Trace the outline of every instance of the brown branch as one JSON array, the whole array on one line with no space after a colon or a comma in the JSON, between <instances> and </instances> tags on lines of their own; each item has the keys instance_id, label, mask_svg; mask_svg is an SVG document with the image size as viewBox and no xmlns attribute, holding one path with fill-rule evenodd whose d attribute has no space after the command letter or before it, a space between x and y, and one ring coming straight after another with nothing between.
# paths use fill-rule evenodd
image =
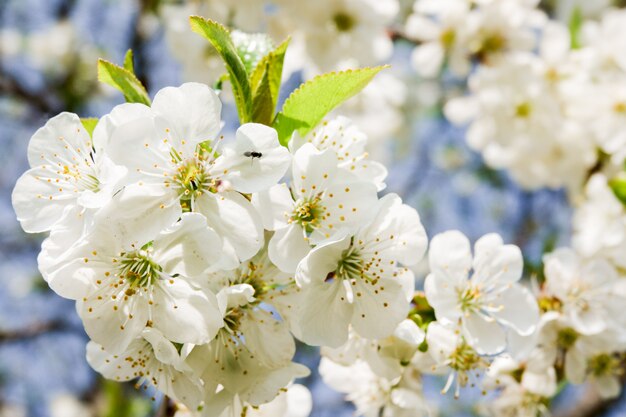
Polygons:
<instances>
[{"instance_id":1,"label":"brown branch","mask_svg":"<svg viewBox=\"0 0 626 417\"><path fill-rule=\"evenodd\" d=\"M0 343L33 338L42 334L57 330L61 330L65 327L63 323L59 321L50 321L52 322L38 323L23 329L1 332L0 330Z\"/></svg>"},{"instance_id":2,"label":"brown branch","mask_svg":"<svg viewBox=\"0 0 626 417\"><path fill-rule=\"evenodd\" d=\"M12 78L5 74L0 74L0 93L15 97L23 100L34 107L42 113L56 113L59 108L44 96L44 95L33 93L24 88L21 84Z\"/></svg>"}]
</instances>

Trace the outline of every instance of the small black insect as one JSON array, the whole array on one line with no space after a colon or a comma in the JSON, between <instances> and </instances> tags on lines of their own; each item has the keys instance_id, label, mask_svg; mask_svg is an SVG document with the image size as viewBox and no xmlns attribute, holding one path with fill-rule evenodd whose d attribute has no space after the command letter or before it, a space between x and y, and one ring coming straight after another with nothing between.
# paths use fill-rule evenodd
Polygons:
<instances>
[{"instance_id":1,"label":"small black insect","mask_svg":"<svg viewBox=\"0 0 626 417\"><path fill-rule=\"evenodd\" d=\"M253 159L255 158L259 158L259 159L264 155L260 152L254 151L247 151L242 154L246 157L249 157Z\"/></svg>"}]
</instances>

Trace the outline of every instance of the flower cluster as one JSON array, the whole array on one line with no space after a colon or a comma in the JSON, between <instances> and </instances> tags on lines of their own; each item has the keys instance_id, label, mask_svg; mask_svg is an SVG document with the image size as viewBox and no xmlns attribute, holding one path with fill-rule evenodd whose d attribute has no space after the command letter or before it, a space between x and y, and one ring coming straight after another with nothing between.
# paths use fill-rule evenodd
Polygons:
<instances>
[{"instance_id":1,"label":"flower cluster","mask_svg":"<svg viewBox=\"0 0 626 417\"><path fill-rule=\"evenodd\" d=\"M455 76L466 76L475 63L477 68L468 77L469 96L450 100L445 107L445 115L456 124L470 124L466 139L470 147L482 153L487 165L497 169L507 169L522 187L533 189L543 187L559 188L565 186L575 195L585 182L588 173L598 161L598 153L604 154L616 164L623 160L623 109L624 95L622 89L626 67L618 51L623 47L623 26L626 16L623 11L608 10L600 22L587 22L572 35L565 24L551 20L536 7L538 2L516 0L477 2L465 0L436 1L418 0L406 27L407 33L422 43L414 49L413 57L416 70L425 77L439 74L444 63Z\"/></svg>"},{"instance_id":2,"label":"flower cluster","mask_svg":"<svg viewBox=\"0 0 626 417\"><path fill-rule=\"evenodd\" d=\"M12 202L23 228L30 233L49 232L38 259L41 272L51 288L60 295L75 301L89 338L88 361L107 378L123 381L139 378L139 384L151 384L186 407L207 416L258 407L273 400L293 379L307 375L309 369L292 361L295 351L294 336L312 345L339 346L347 340L350 326L369 339L385 337L406 317L414 286L414 275L404 266L418 263L426 249L426 236L417 213L392 193L379 200L377 192L385 187L386 169L364 152L367 139L347 118L330 119L303 137L295 134L288 147L280 146L276 130L254 122L241 125L232 139L221 136L221 103L217 94L204 84L188 83L176 88L168 87L158 92L150 106L136 103L121 104L101 119L90 134L77 115L65 112L53 118L31 138L28 153L31 168L17 181Z\"/></svg>"},{"instance_id":3,"label":"flower cluster","mask_svg":"<svg viewBox=\"0 0 626 417\"><path fill-rule=\"evenodd\" d=\"M168 22L166 37L173 50L181 53L187 78L198 77L216 87L192 82L160 90L152 101L134 73L131 53L122 67L102 66L125 80L103 79L125 93L128 103L117 106L93 125L73 113L59 113L34 134L28 147L29 170L16 182L12 205L25 232L48 233L37 260L47 284L60 296L73 300L89 337L87 360L106 378L154 386L177 403L179 416L307 416L310 410L310 393L293 381L309 374L307 367L293 361L298 341L321 348L320 373L329 386L348 395L360 415L392 417L427 415L434 411L422 393L424 375L442 375L441 391L458 397L467 385L501 393L481 410L482 415L532 417L545 413L560 384L590 382L604 399L618 396L626 346L626 321L619 312L626 301L625 262L621 255L626 244L626 174L622 172L626 146L626 63L623 56L625 12L612 11L572 32L537 9L537 0L417 0L401 36L416 41L412 62L422 77L433 77L447 68L456 77L468 77L469 96L448 101L444 112L451 121L469 125L467 141L493 168L505 168L524 188L567 187L575 207L572 246L546 253L532 289L525 284L522 250L491 233L472 244L456 229L435 235L430 242L425 280L416 286L415 273L429 242L417 211L386 190L387 168L368 154L368 138L385 136L405 98L394 77L381 77L350 104L358 118L321 116L362 88L381 68L324 74L295 90L275 115L280 81L299 69L306 79L321 71L389 60L393 41L387 31L400 6L395 0L323 0L323 6L277 0L266 23L275 36L294 32L289 55L266 35L227 30L215 22L192 16L192 27L213 44L181 34L177 17L198 14L219 16L241 30L257 30L256 16L268 1L246 0L244 5L218 1L162 6ZM242 123L235 133L222 135L222 99L234 99ZM227 79L232 85L232 97L220 88Z\"/></svg>"}]
</instances>

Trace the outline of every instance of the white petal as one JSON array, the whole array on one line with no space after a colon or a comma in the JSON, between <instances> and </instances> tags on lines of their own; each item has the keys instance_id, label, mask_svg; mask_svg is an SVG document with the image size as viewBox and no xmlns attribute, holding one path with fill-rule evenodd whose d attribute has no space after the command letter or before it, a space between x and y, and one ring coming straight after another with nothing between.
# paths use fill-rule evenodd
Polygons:
<instances>
[{"instance_id":1,"label":"white petal","mask_svg":"<svg viewBox=\"0 0 626 417\"><path fill-rule=\"evenodd\" d=\"M304 342L311 345L322 345L332 347L338 347L348 339L348 328L352 314L352 307L348 302L344 287L340 281L325 283L313 282L306 290L299 323L302 333L301 337Z\"/></svg>"},{"instance_id":2,"label":"white petal","mask_svg":"<svg viewBox=\"0 0 626 417\"><path fill-rule=\"evenodd\" d=\"M323 197L323 204L327 210L324 217L320 222L320 226L314 230L310 237L311 243L317 244L331 237L340 230L345 230L351 232L356 232L357 228L370 221L377 207L378 198L375 185L369 182L355 182L351 183L338 183L328 187Z\"/></svg>"},{"instance_id":3,"label":"white petal","mask_svg":"<svg viewBox=\"0 0 626 417\"><path fill-rule=\"evenodd\" d=\"M307 196L311 197L323 190L335 179L338 161L336 154L332 149L327 149L323 151L319 151L312 145L308 143L299 148L293 158L293 176L294 192L301 196Z\"/></svg>"},{"instance_id":4,"label":"white petal","mask_svg":"<svg viewBox=\"0 0 626 417\"><path fill-rule=\"evenodd\" d=\"M128 185L114 197L111 202L98 213L95 222L109 229L109 233L126 247L131 243L139 243L140 247L154 239L159 232L171 226L178 220L182 213L178 198L174 191L159 184Z\"/></svg>"},{"instance_id":5,"label":"white petal","mask_svg":"<svg viewBox=\"0 0 626 417\"><path fill-rule=\"evenodd\" d=\"M166 124L160 128L169 128L172 133L171 140L173 141L172 145L180 151L180 147L186 147L195 148L195 145L203 141L216 139L221 127L221 103L216 93L205 84L197 83L186 83L178 87L167 87L159 91L154 98L152 105L152 109L163 118Z\"/></svg>"},{"instance_id":6,"label":"white petal","mask_svg":"<svg viewBox=\"0 0 626 417\"><path fill-rule=\"evenodd\" d=\"M491 355L500 353L506 348L506 340L505 333L501 326L494 320L487 320L477 314L471 313L463 319L463 330L468 342L478 353Z\"/></svg>"},{"instance_id":7,"label":"white petal","mask_svg":"<svg viewBox=\"0 0 626 417\"><path fill-rule=\"evenodd\" d=\"M246 344L257 360L264 366L271 368L276 368L284 366L290 362L295 352L295 344L288 327L286 323L277 320L269 312L257 309L246 314L240 323L239 329L244 335Z\"/></svg>"},{"instance_id":8,"label":"white petal","mask_svg":"<svg viewBox=\"0 0 626 417\"><path fill-rule=\"evenodd\" d=\"M565 376L571 383L576 384L582 384L585 379L587 368L587 360L583 352L578 349L574 347L567 352L565 356Z\"/></svg>"},{"instance_id":9,"label":"white petal","mask_svg":"<svg viewBox=\"0 0 626 417\"><path fill-rule=\"evenodd\" d=\"M208 270L213 270L220 265L222 242L218 234L212 229L208 227L206 219L203 215L196 213L184 213L178 223L160 233L156 238L153 245L153 258L169 275L181 274L187 277L195 277Z\"/></svg>"},{"instance_id":10,"label":"white petal","mask_svg":"<svg viewBox=\"0 0 626 417\"><path fill-rule=\"evenodd\" d=\"M519 284L513 284L512 286L498 295L494 300L494 304L503 306L501 310L490 313L499 322L511 328L521 335L526 336L534 332L539 321L539 310L537 302L532 293L526 288Z\"/></svg>"},{"instance_id":11,"label":"white petal","mask_svg":"<svg viewBox=\"0 0 626 417\"><path fill-rule=\"evenodd\" d=\"M424 289L426 297L430 305L434 308L437 319L449 323L456 322L458 318L463 315L458 304L458 291L457 287L452 285L449 281L431 273L426 278L424 284Z\"/></svg>"},{"instance_id":12,"label":"white petal","mask_svg":"<svg viewBox=\"0 0 626 417\"><path fill-rule=\"evenodd\" d=\"M295 279L299 286L305 286L313 282L322 283L326 280L329 273L336 270L342 258L342 254L350 245L350 237L344 234L317 246L298 264Z\"/></svg>"},{"instance_id":13,"label":"white petal","mask_svg":"<svg viewBox=\"0 0 626 417\"><path fill-rule=\"evenodd\" d=\"M275 230L286 226L294 207L294 202L291 196L289 189L286 184L282 183L272 187L268 190L253 194L251 201L263 220L263 225L266 230Z\"/></svg>"},{"instance_id":14,"label":"white petal","mask_svg":"<svg viewBox=\"0 0 626 417\"><path fill-rule=\"evenodd\" d=\"M177 343L205 344L209 342L223 325L222 316L215 296L211 292L193 289L181 276L161 283L154 288L153 298L152 315L153 326L161 331L166 338Z\"/></svg>"},{"instance_id":15,"label":"white petal","mask_svg":"<svg viewBox=\"0 0 626 417\"><path fill-rule=\"evenodd\" d=\"M496 234L489 234L480 238L475 245L475 255L473 264L474 270L474 274L471 281L476 284L483 283L488 286L495 281L503 285L516 282L521 278L523 267L523 258L520 249L514 245L504 245L500 236Z\"/></svg>"},{"instance_id":16,"label":"white petal","mask_svg":"<svg viewBox=\"0 0 626 417\"><path fill-rule=\"evenodd\" d=\"M445 58L445 51L441 44L434 42L430 42L421 45L415 48L411 56L411 63L413 67L421 76L429 78L434 77L440 72Z\"/></svg>"},{"instance_id":17,"label":"white petal","mask_svg":"<svg viewBox=\"0 0 626 417\"><path fill-rule=\"evenodd\" d=\"M246 305L253 302L255 299L254 295L255 291L251 285L247 284L237 284L235 285L231 285L220 290L217 295L218 303L223 315L230 309Z\"/></svg>"},{"instance_id":18,"label":"white petal","mask_svg":"<svg viewBox=\"0 0 626 417\"><path fill-rule=\"evenodd\" d=\"M28 147L28 158L31 168L49 163L45 159L50 157L54 157L54 154L64 157L70 162L78 162L72 158L89 158L89 154L92 144L91 138L84 128L78 116L73 113L64 112L48 120L44 127L37 130L30 140Z\"/></svg>"},{"instance_id":19,"label":"white petal","mask_svg":"<svg viewBox=\"0 0 626 417\"><path fill-rule=\"evenodd\" d=\"M114 107L110 113L100 118L93 132L93 142L97 155L108 149L110 139L117 128L129 122L140 119L148 120L153 117L153 113L149 106L138 103L125 103Z\"/></svg>"},{"instance_id":20,"label":"white petal","mask_svg":"<svg viewBox=\"0 0 626 417\"><path fill-rule=\"evenodd\" d=\"M37 233L50 230L63 218L67 209L75 205L78 195L73 193L71 189L64 192L54 180L47 182L51 177L47 168L36 167L27 171L18 179L12 194L12 202L18 220L25 231L31 233Z\"/></svg>"},{"instance_id":21,"label":"white petal","mask_svg":"<svg viewBox=\"0 0 626 417\"><path fill-rule=\"evenodd\" d=\"M606 375L595 378L595 386L598 392L603 399L608 399L617 398L622 390L621 385L619 380L616 376L610 375Z\"/></svg>"},{"instance_id":22,"label":"white petal","mask_svg":"<svg viewBox=\"0 0 626 417\"><path fill-rule=\"evenodd\" d=\"M352 318L352 324L355 330L362 336L369 339L378 339L386 337L390 335L398 324L407 316L409 309L409 303L406 299L404 292L401 286L391 278L389 279L381 279L374 285L358 279L353 287L354 299L354 312Z\"/></svg>"},{"instance_id":23,"label":"white petal","mask_svg":"<svg viewBox=\"0 0 626 417\"><path fill-rule=\"evenodd\" d=\"M464 125L476 118L479 110L479 106L477 100L473 97L460 97L448 101L444 108L444 113L447 119L456 125Z\"/></svg>"},{"instance_id":24,"label":"white petal","mask_svg":"<svg viewBox=\"0 0 626 417\"><path fill-rule=\"evenodd\" d=\"M542 372L534 372L527 369L522 375L521 385L529 392L548 398L552 397L557 392L556 373L554 367L548 366L547 368L542 370Z\"/></svg>"},{"instance_id":25,"label":"white petal","mask_svg":"<svg viewBox=\"0 0 626 417\"><path fill-rule=\"evenodd\" d=\"M217 194L205 193L196 200L195 210L205 216L209 225L220 235L225 242L225 246L230 246L235 252L240 260L246 260L255 255L263 245L263 231L260 217L249 201L239 193L232 191L228 191Z\"/></svg>"},{"instance_id":26,"label":"white petal","mask_svg":"<svg viewBox=\"0 0 626 417\"><path fill-rule=\"evenodd\" d=\"M469 241L460 231L449 231L434 236L431 242L429 250L429 262L432 274L439 279L445 280L448 284L453 286L460 285L465 285L468 277L468 273L472 265L472 258Z\"/></svg>"},{"instance_id":27,"label":"white petal","mask_svg":"<svg viewBox=\"0 0 626 417\"><path fill-rule=\"evenodd\" d=\"M264 125L253 123L243 124L237 131L235 143L226 144L222 149L222 154L215 162L211 170L230 182L235 190L245 193L251 193L261 191L273 186L283 177L290 165L291 156L288 150L279 143L277 133L274 129ZM261 156L253 156L253 152Z\"/></svg>"},{"instance_id":28,"label":"white petal","mask_svg":"<svg viewBox=\"0 0 626 417\"><path fill-rule=\"evenodd\" d=\"M268 255L271 261L282 271L290 273L295 272L301 260L308 254L311 249L310 245L304 236L304 232L300 226L294 223L275 231L268 245Z\"/></svg>"},{"instance_id":29,"label":"white petal","mask_svg":"<svg viewBox=\"0 0 626 417\"><path fill-rule=\"evenodd\" d=\"M444 326L437 322L433 322L428 327L426 337L427 342L429 346L428 352L437 363L443 363L447 361L451 353L453 352L457 345L459 337L457 335L453 330Z\"/></svg>"},{"instance_id":30,"label":"white petal","mask_svg":"<svg viewBox=\"0 0 626 417\"><path fill-rule=\"evenodd\" d=\"M146 301L139 297L128 302L121 301L119 297L114 299L106 292L99 292L91 296L85 301L80 301L77 306L87 334L92 340L101 345L110 353L120 353L126 350L131 343L138 337L146 326L148 318L148 305ZM103 294L100 300L99 295Z\"/></svg>"},{"instance_id":31,"label":"white petal","mask_svg":"<svg viewBox=\"0 0 626 417\"><path fill-rule=\"evenodd\" d=\"M388 194L379 201L377 214L369 226L359 233L359 237L370 242L376 242L376 250L381 252L385 250L391 259L395 259L405 265L415 265L421 260L426 250L427 242L426 233L416 210L402 203L400 197L395 194Z\"/></svg>"}]
</instances>

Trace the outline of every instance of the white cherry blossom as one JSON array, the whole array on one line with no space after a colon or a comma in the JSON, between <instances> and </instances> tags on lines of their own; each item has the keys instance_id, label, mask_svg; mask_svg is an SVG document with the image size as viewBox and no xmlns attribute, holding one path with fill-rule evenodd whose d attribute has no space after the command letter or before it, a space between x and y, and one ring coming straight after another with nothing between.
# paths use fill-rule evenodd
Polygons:
<instances>
[{"instance_id":1,"label":"white cherry blossom","mask_svg":"<svg viewBox=\"0 0 626 417\"><path fill-rule=\"evenodd\" d=\"M579 258L573 250L568 248L562 248L544 256L545 278L544 290L547 296L556 298L562 313L577 331L583 334L597 334L612 326L623 329L624 321L621 312L626 301L626 287L615 268L606 260L596 259L585 262Z\"/></svg>"},{"instance_id":2,"label":"white cherry blossom","mask_svg":"<svg viewBox=\"0 0 626 417\"><path fill-rule=\"evenodd\" d=\"M193 409L199 408L203 399L202 386L201 380L194 377L189 366L184 362L189 349L185 346L177 346L163 336L157 329L147 328L124 351L118 354L109 353L101 346L94 342L89 342L87 346L87 359L90 365L108 379L123 382L137 379L136 387L149 383L167 395Z\"/></svg>"},{"instance_id":3,"label":"white cherry blossom","mask_svg":"<svg viewBox=\"0 0 626 417\"><path fill-rule=\"evenodd\" d=\"M274 231L268 247L270 260L284 272L294 272L300 260L308 254L311 247L340 233L354 231L358 225L367 220L377 199L375 186L370 182L358 181L342 176L338 165L339 161L334 151L330 149L319 151L311 144L305 144L296 151L293 159L291 188L284 183L275 186L264 192L255 193L252 197L252 202L260 213L265 229Z\"/></svg>"},{"instance_id":4,"label":"white cherry blossom","mask_svg":"<svg viewBox=\"0 0 626 417\"><path fill-rule=\"evenodd\" d=\"M518 283L522 275L523 261L519 248L513 245L504 245L501 238L496 234L485 235L476 242L473 258L468 239L459 231L450 231L435 236L432 240L429 252L429 260L431 272L426 279L424 286L427 299L434 309L438 321L445 325L460 326L465 340L481 354L495 354L503 351L506 346L505 327L523 335L527 335L533 332L539 319L539 310L535 299L530 291Z\"/></svg>"},{"instance_id":5,"label":"white cherry blossom","mask_svg":"<svg viewBox=\"0 0 626 417\"><path fill-rule=\"evenodd\" d=\"M433 358L435 363L431 369L432 372L443 371L449 372L446 384L442 390L443 394L447 393L456 379L454 395L456 399L460 396L460 387L465 387L470 381L474 375L478 375L488 367L489 363L466 341L464 336L456 329L447 327L438 322L434 322L429 325L426 338L428 345L428 353Z\"/></svg>"},{"instance_id":6,"label":"white cherry blossom","mask_svg":"<svg viewBox=\"0 0 626 417\"><path fill-rule=\"evenodd\" d=\"M333 119L323 122L304 138L299 137L296 133L292 139L290 146L293 153L305 143L311 143L319 150L331 149L336 153L338 160L338 167L345 171L338 175L354 176L358 180L374 182L379 192L386 187L384 181L387 175L387 170L381 163L369 160L366 149L367 137L349 118L339 116Z\"/></svg>"},{"instance_id":7,"label":"white cherry blossom","mask_svg":"<svg viewBox=\"0 0 626 417\"><path fill-rule=\"evenodd\" d=\"M414 278L411 271L397 264L414 265L421 259L426 247L426 235L416 211L402 203L398 196L391 194L380 200L374 220L359 229L354 235L344 234L317 246L300 262L295 278L302 289L303 301L300 316L301 339L310 344L337 347L347 340L349 323L363 337L374 339L390 336L393 330L407 314L414 287Z\"/></svg>"},{"instance_id":8,"label":"white cherry blossom","mask_svg":"<svg viewBox=\"0 0 626 417\"><path fill-rule=\"evenodd\" d=\"M234 143L225 145L222 155L218 135L221 125L220 116L221 104L216 94L204 84L188 83L178 88L166 87L156 94L151 108L137 104L132 120L112 120L110 128L94 134L107 135L107 150L114 162L127 168L135 180L117 196L116 206L137 210L144 213L140 222L134 223L130 220L137 217L123 211L110 219L111 223L124 222L126 229L135 226L134 231L139 234L150 224L157 223L165 211L179 215L184 211L197 211L205 216L209 225L223 238L225 258L230 258L230 266L234 267L239 259L246 259L254 255L262 245L263 236L257 214L247 199L239 193L270 187L288 169L289 153L279 145L276 132L271 128L257 124L246 124L239 129ZM117 113L127 111L120 108Z\"/></svg>"},{"instance_id":9,"label":"white cherry blossom","mask_svg":"<svg viewBox=\"0 0 626 417\"><path fill-rule=\"evenodd\" d=\"M172 342L201 344L209 342L223 325L222 317L215 294L198 289L197 277L217 264L221 242L216 233L207 227L204 217L195 213L183 214L181 221L166 229L147 242L138 242L116 234L104 224L99 224L83 243L71 251L61 267L50 272L46 278L53 289L62 296L78 300L78 309L88 335L112 354L122 352L147 326L156 329Z\"/></svg>"},{"instance_id":10,"label":"white cherry blossom","mask_svg":"<svg viewBox=\"0 0 626 417\"><path fill-rule=\"evenodd\" d=\"M77 115L70 113L61 113L51 119L32 136L28 148L28 158L31 168L18 179L12 195L12 201L17 217L25 231L32 233L43 232L53 230L63 223L72 227L86 223L93 215L96 210L106 204L118 189L118 184L125 172L123 169L116 168L102 151L98 138L91 139Z\"/></svg>"}]
</instances>

